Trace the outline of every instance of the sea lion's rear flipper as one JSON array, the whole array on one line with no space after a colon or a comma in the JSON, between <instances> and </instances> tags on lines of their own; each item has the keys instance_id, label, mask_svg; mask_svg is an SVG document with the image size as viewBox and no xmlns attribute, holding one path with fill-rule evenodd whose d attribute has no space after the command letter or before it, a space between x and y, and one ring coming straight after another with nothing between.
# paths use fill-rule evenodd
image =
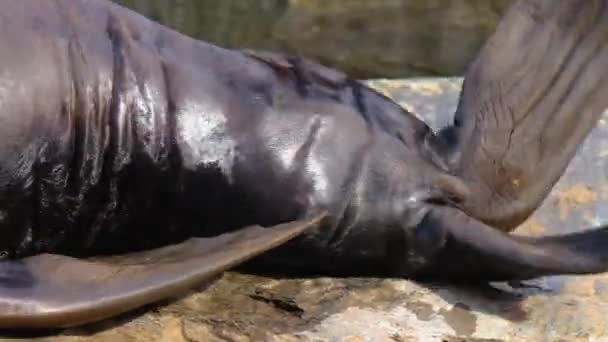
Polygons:
<instances>
[{"instance_id":1,"label":"sea lion's rear flipper","mask_svg":"<svg viewBox=\"0 0 608 342\"><path fill-rule=\"evenodd\" d=\"M436 244L435 252L425 256L427 265L415 276L422 278L429 278L435 280L462 281L466 282L522 280L551 275L584 274L602 273L608 271L608 227L604 227L555 236L533 237L518 236L495 229L467 216L458 210L447 207L437 207L432 210L416 228L416 236L432 236Z\"/></svg>"},{"instance_id":2,"label":"sea lion's rear flipper","mask_svg":"<svg viewBox=\"0 0 608 342\"><path fill-rule=\"evenodd\" d=\"M597 123L602 113L608 106L608 0L518 0L507 12L466 73L463 88L453 124L429 140L430 151L470 187L472 195L459 207L466 213L492 226L509 231L521 223L538 207L565 170L580 145Z\"/></svg>"},{"instance_id":3,"label":"sea lion's rear flipper","mask_svg":"<svg viewBox=\"0 0 608 342\"><path fill-rule=\"evenodd\" d=\"M0 328L50 328L74 326L103 319L167 298L179 295L189 289L210 280L224 271L284 243L317 225L324 215L320 215L312 219L292 222L265 228L253 226L211 238L194 238L179 244L140 253L94 260L83 260L57 255L43 254L16 261L0 262Z\"/></svg>"}]
</instances>

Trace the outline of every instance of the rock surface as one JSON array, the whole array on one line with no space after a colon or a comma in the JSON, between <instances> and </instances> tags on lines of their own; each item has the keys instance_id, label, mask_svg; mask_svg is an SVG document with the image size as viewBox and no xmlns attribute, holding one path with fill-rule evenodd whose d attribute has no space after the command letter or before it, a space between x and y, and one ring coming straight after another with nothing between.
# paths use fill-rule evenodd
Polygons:
<instances>
[{"instance_id":1,"label":"rock surface","mask_svg":"<svg viewBox=\"0 0 608 342\"><path fill-rule=\"evenodd\" d=\"M608 341L608 276L556 277L541 279L532 283L540 288L514 289L500 282L491 287L461 287L416 283L404 280L359 278L347 279L318 278L310 279L275 279L229 272L209 286L192 291L188 295L104 322L81 328L61 331L56 334L32 338L37 341L211 341L449 341ZM607 175L608 137L607 114L582 147L566 174L540 209L516 232L523 234L553 233L571 231L607 222L608 216L608 192ZM461 85L461 79L419 79L404 81L370 81L372 85L395 99L405 107L419 114L437 128L451 118Z\"/></svg>"},{"instance_id":2,"label":"rock surface","mask_svg":"<svg viewBox=\"0 0 608 342\"><path fill-rule=\"evenodd\" d=\"M512 0L477 0L455 1L424 0L177 0L114 0L165 24L191 35L227 47L288 51L312 58L345 71L359 78L424 76L431 75L462 75L466 66L477 53L479 48L494 29L498 19Z\"/></svg>"}]
</instances>

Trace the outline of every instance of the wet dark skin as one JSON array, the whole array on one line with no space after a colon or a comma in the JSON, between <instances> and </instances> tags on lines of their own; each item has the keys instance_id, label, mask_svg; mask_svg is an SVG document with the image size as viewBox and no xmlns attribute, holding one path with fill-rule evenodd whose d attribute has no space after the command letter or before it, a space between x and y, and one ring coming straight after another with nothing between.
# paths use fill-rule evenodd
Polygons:
<instances>
[{"instance_id":1,"label":"wet dark skin","mask_svg":"<svg viewBox=\"0 0 608 342\"><path fill-rule=\"evenodd\" d=\"M258 270L339 276L363 275L456 281L518 280L556 274L588 274L608 271L608 228L596 227L569 235L526 238L508 234L538 208L608 104L608 0L520 0L513 5L469 68L453 124L437 132L387 98L343 74L301 58L270 53L228 50L186 37L119 6L103 0L19 0L0 3L0 213L1 249L5 258L0 264L0 328L67 327L103 319L177 294L244 262Z\"/></svg>"}]
</instances>

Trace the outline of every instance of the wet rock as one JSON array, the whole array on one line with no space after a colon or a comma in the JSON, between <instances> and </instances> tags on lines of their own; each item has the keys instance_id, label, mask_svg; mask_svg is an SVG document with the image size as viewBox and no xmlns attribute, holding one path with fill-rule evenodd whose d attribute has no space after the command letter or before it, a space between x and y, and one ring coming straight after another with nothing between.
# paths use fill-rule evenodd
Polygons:
<instances>
[{"instance_id":1,"label":"wet rock","mask_svg":"<svg viewBox=\"0 0 608 342\"><path fill-rule=\"evenodd\" d=\"M33 339L64 342L73 341L326 341L558 341L608 341L608 276L552 277L519 284L496 283L491 286L450 286L411 282L407 280L363 278L340 279L324 278L278 279L228 272L210 286L193 290L187 295L103 322L81 328L66 330L54 335ZM595 224L605 223L608 216L608 189L605 172L608 168L603 150L608 137L605 124L600 124L586 142L551 195L534 215L517 233L522 234L547 234L573 231ZM374 80L369 83L426 119L437 129L452 117L461 85L461 79L415 79L403 81ZM568 215L559 215L567 205Z\"/></svg>"},{"instance_id":2,"label":"wet rock","mask_svg":"<svg viewBox=\"0 0 608 342\"><path fill-rule=\"evenodd\" d=\"M300 54L346 71L359 78L386 77L405 77L427 75L462 75L467 65L477 53L481 45L494 29L498 19L512 0L478 0L456 1L422 0L359 0L355 1L297 0L116 0L154 19L192 36L204 39L226 47L288 51Z\"/></svg>"}]
</instances>

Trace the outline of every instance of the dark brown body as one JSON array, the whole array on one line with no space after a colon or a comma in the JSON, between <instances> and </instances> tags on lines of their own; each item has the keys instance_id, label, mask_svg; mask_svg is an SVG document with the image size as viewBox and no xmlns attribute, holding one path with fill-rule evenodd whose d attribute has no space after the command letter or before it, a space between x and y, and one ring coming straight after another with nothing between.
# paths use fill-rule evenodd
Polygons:
<instances>
[{"instance_id":1,"label":"dark brown body","mask_svg":"<svg viewBox=\"0 0 608 342\"><path fill-rule=\"evenodd\" d=\"M405 225L423 201L430 198L443 199L451 190L458 191L458 183L427 159L421 147L430 131L427 126L389 100L341 74L304 61L227 50L183 37L121 8L100 1L70 1L41 6L28 5L28 1L4 6L3 33L14 48L1 51L5 71L13 84L4 103L7 120L0 131L13 142L2 151L4 218L0 230L6 233L2 243L8 256L19 257L45 252L78 255L125 252L179 241L192 236L211 236L252 224L272 225L305 217L326 209L331 213L328 221L309 241L302 241L305 255L294 252L293 262L311 252L330 259L351 232L366 242L354 254L384 253L384 245L392 239L383 225ZM21 88L33 107L23 106L24 98L10 92ZM318 258L310 267L316 268L327 263ZM433 190L443 178L446 189ZM36 25L36 17L45 19ZM378 267L386 262L380 257Z\"/></svg>"},{"instance_id":2,"label":"dark brown body","mask_svg":"<svg viewBox=\"0 0 608 342\"><path fill-rule=\"evenodd\" d=\"M45 253L84 257L147 250L197 237L212 238L253 225L274 226L327 213L319 226L253 260L252 266L276 271L309 272L336 275L368 275L479 281L528 278L549 274L602 272L608 269L608 232L605 228L559 237L524 239L506 235L536 209L563 172L578 147L608 104L608 1L567 0L555 5L543 0L521 1L514 5L469 70L454 124L435 135L425 124L387 98L336 71L299 58L271 54L228 50L188 38L104 0L19 1L0 2L0 214L1 247L9 261ZM51 283L43 269L32 270L31 261L20 268ZM157 271L159 285L178 280ZM0 292L18 304L20 292ZM275 239L250 257L278 245ZM42 299L58 293L41 290Z\"/></svg>"}]
</instances>

